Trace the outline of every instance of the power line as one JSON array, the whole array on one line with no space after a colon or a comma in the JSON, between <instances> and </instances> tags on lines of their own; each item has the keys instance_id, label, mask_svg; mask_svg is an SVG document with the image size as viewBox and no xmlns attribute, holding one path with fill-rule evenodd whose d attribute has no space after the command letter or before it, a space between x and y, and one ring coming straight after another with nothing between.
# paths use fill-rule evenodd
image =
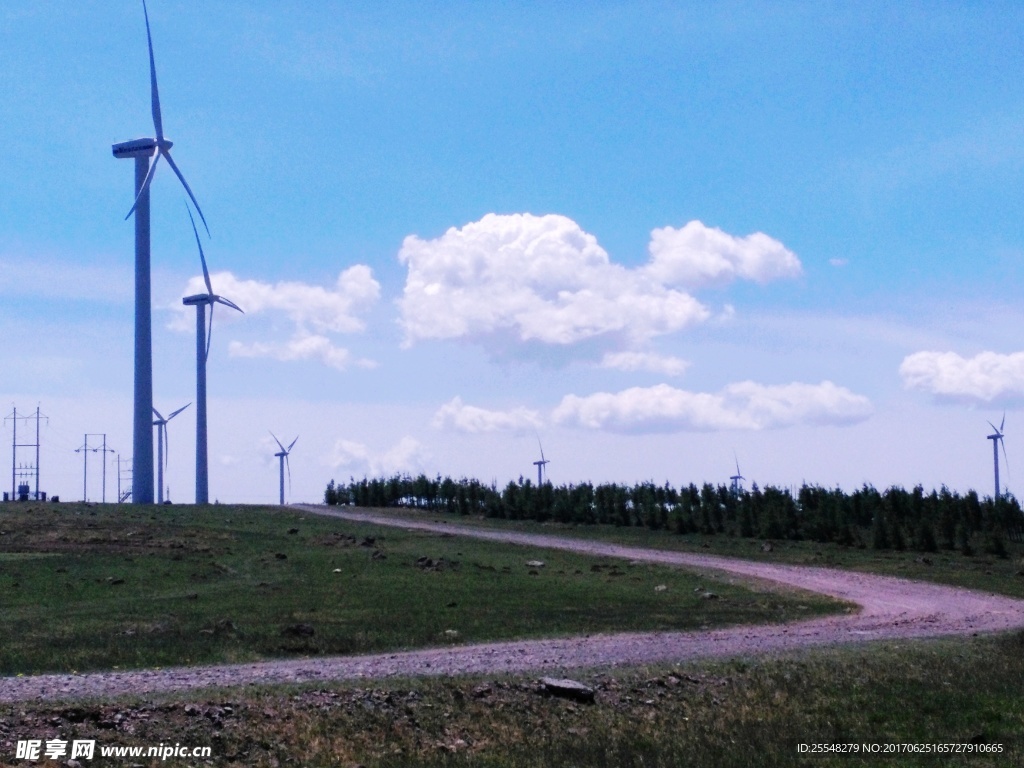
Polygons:
<instances>
[{"instance_id":1,"label":"power line","mask_svg":"<svg viewBox=\"0 0 1024 768\"><path fill-rule=\"evenodd\" d=\"M41 494L39 488L40 462L40 421L44 418L49 425L49 417L41 414L38 404L34 414L19 416L16 407L12 406L12 414L4 418L4 422L12 421L12 477L11 498L27 500L29 495L29 484L25 480L34 480L34 486L33 499L38 500L45 498L45 494ZM35 419L35 443L18 443L17 428L19 421L28 422ZM34 448L34 464L18 464L18 448ZM19 479L24 482L19 483Z\"/></svg>"},{"instance_id":2,"label":"power line","mask_svg":"<svg viewBox=\"0 0 1024 768\"><path fill-rule=\"evenodd\" d=\"M106 453L116 453L115 449L108 447L106 441L107 433L86 433L84 437L84 442L82 446L74 451L83 453L83 501L88 501L88 452L102 453L102 502L105 503L106 474ZM88 440L89 436L96 437L102 437L102 444L97 447L89 447Z\"/></svg>"}]
</instances>

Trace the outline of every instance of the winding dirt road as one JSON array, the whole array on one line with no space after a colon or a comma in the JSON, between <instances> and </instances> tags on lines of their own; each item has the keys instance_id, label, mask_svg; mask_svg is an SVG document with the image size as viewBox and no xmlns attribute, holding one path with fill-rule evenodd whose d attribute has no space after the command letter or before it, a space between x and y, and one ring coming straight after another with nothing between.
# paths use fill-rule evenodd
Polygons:
<instances>
[{"instance_id":1,"label":"winding dirt road","mask_svg":"<svg viewBox=\"0 0 1024 768\"><path fill-rule=\"evenodd\" d=\"M886 639L965 635L1003 631L1024 627L1024 601L968 590L889 577L820 568L759 563L723 557L654 550L554 536L490 530L388 517L382 514L304 506L303 511L349 520L618 558L721 571L751 580L764 580L823 594L859 605L860 611L783 625L734 627L702 632L628 633L544 640L513 641L351 657L337 657L156 670L0 678L0 702L108 696L254 684L347 680L401 676L484 674L554 671L575 668L677 661L754 654L815 646L854 643Z\"/></svg>"}]
</instances>

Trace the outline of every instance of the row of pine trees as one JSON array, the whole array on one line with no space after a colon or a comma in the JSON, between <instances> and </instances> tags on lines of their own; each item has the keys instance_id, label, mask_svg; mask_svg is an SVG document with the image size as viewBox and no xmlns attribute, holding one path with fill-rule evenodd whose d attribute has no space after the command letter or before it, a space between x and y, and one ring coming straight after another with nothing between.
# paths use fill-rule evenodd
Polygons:
<instances>
[{"instance_id":1,"label":"row of pine trees","mask_svg":"<svg viewBox=\"0 0 1024 768\"><path fill-rule=\"evenodd\" d=\"M552 521L568 524L634 526L685 534L723 535L774 540L806 540L886 550L958 550L968 555L980 551L1007 557L1006 542L1024 539L1024 515L1015 497L981 498L972 490L962 495L945 487L926 493L920 485L909 491L895 485L882 492L867 484L852 493L805 484L795 491L771 486L740 489L706 483L700 488L693 484L679 488L647 482L630 486L617 484L536 485L521 477L502 488L475 480L401 475L376 479L351 480L347 485L330 482L325 491L325 504L370 507L400 507L513 520Z\"/></svg>"}]
</instances>

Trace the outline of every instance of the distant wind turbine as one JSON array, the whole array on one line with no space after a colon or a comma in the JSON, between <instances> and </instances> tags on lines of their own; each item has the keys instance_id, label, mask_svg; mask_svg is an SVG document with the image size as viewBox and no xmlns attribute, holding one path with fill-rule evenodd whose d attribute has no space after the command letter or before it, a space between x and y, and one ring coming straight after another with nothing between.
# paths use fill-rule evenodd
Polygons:
<instances>
[{"instance_id":1,"label":"distant wind turbine","mask_svg":"<svg viewBox=\"0 0 1024 768\"><path fill-rule=\"evenodd\" d=\"M538 443L540 450L541 459L532 463L537 466L538 476L538 487L543 486L543 477L545 465L551 462L544 457L542 445L538 436Z\"/></svg>"},{"instance_id":2,"label":"distant wind turbine","mask_svg":"<svg viewBox=\"0 0 1024 768\"><path fill-rule=\"evenodd\" d=\"M285 505L285 466L288 465L289 487L290 485L290 464L288 461L288 457L291 451L298 439L298 435L287 448L287 450L271 431L272 436L277 443L281 450L274 456L279 458L280 472L280 504Z\"/></svg>"},{"instance_id":3,"label":"distant wind turbine","mask_svg":"<svg viewBox=\"0 0 1024 768\"><path fill-rule=\"evenodd\" d=\"M225 298L214 294L201 242L191 212L186 202L187 208L200 255L207 292L183 298L183 305L196 307L197 334L196 339L197 375L196 478L195 504L209 504L209 499L207 418L206 367L212 335L212 326L214 307L216 303L220 303L238 311L243 312L237 305ZM205 315L207 305L210 309L208 330Z\"/></svg>"},{"instance_id":4,"label":"distant wind turbine","mask_svg":"<svg viewBox=\"0 0 1024 768\"><path fill-rule=\"evenodd\" d=\"M160 158L165 158L199 212L208 234L209 230L194 194L169 153L173 143L164 136L148 11L143 0L149 56L151 88L151 108L156 137L137 139L113 145L112 151L115 158L135 160L135 200L126 218L135 213L135 322L133 436L133 503L149 504L153 503L153 449L150 422L153 405L151 292L150 267L150 185ZM155 155L152 164L148 160Z\"/></svg>"},{"instance_id":5,"label":"distant wind turbine","mask_svg":"<svg viewBox=\"0 0 1024 768\"><path fill-rule=\"evenodd\" d=\"M152 422L157 428L158 458L158 503L162 504L164 500L164 484L163 480L165 463L169 457L169 444L167 434L167 423L188 407L190 403L172 412L165 419L155 407L152 409L157 418Z\"/></svg>"},{"instance_id":6,"label":"distant wind turbine","mask_svg":"<svg viewBox=\"0 0 1024 768\"><path fill-rule=\"evenodd\" d=\"M994 433L986 438L993 441L993 451L995 490L994 500L998 500L1001 496L1001 491L999 475L999 444L1002 443L1004 458L1008 465L1005 446L1003 429L1005 425L1005 412L999 428L990 422L986 422L992 427Z\"/></svg>"},{"instance_id":7,"label":"distant wind turbine","mask_svg":"<svg viewBox=\"0 0 1024 768\"><path fill-rule=\"evenodd\" d=\"M740 489L740 481L747 479L742 476L738 462L738 458L734 452L734 457L736 465L736 474L730 477L732 493L738 496Z\"/></svg>"}]
</instances>

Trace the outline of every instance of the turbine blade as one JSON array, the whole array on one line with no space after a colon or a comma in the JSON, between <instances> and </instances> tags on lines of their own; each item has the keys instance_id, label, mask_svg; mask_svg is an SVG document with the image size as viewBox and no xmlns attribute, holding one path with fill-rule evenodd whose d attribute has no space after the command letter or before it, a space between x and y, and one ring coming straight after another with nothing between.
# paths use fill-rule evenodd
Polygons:
<instances>
[{"instance_id":1,"label":"turbine blade","mask_svg":"<svg viewBox=\"0 0 1024 768\"><path fill-rule=\"evenodd\" d=\"M145 1L143 1L144 12L146 27L150 66L151 84L151 103L154 126L158 141L163 140L163 130L156 74L150 27L148 17L148 12Z\"/></svg>"},{"instance_id":2,"label":"turbine blade","mask_svg":"<svg viewBox=\"0 0 1024 768\"><path fill-rule=\"evenodd\" d=\"M223 304L240 312L244 314L244 310L243 310L231 301L223 297L219 296L214 296L214 301Z\"/></svg>"},{"instance_id":3,"label":"turbine blade","mask_svg":"<svg viewBox=\"0 0 1024 768\"><path fill-rule=\"evenodd\" d=\"M198 203L187 182L170 155L170 152L161 146L159 153L165 156L169 164L188 194L192 202L200 216L209 237L210 235L208 225Z\"/></svg>"},{"instance_id":4,"label":"turbine blade","mask_svg":"<svg viewBox=\"0 0 1024 768\"><path fill-rule=\"evenodd\" d=\"M190 403L172 412L167 418L167 421L169 421L182 412L192 404Z\"/></svg>"},{"instance_id":5,"label":"turbine blade","mask_svg":"<svg viewBox=\"0 0 1024 768\"><path fill-rule=\"evenodd\" d=\"M281 443L271 431L270 433L279 446L281 451L286 453L285 449Z\"/></svg>"},{"instance_id":6,"label":"turbine blade","mask_svg":"<svg viewBox=\"0 0 1024 768\"><path fill-rule=\"evenodd\" d=\"M201 259L204 280L209 294L213 294L211 282L203 249L201 243L188 202L186 200L186 207L194 233Z\"/></svg>"},{"instance_id":7,"label":"turbine blade","mask_svg":"<svg viewBox=\"0 0 1024 768\"><path fill-rule=\"evenodd\" d=\"M154 407L153 406L153 411L156 416L163 422L166 421L160 412Z\"/></svg>"},{"instance_id":8,"label":"turbine blade","mask_svg":"<svg viewBox=\"0 0 1024 768\"><path fill-rule=\"evenodd\" d=\"M289 497L291 494L292 486L292 482L290 472L290 464L287 453L284 458L286 467L287 467L288 481Z\"/></svg>"},{"instance_id":9,"label":"turbine blade","mask_svg":"<svg viewBox=\"0 0 1024 768\"><path fill-rule=\"evenodd\" d=\"M1004 412L1000 426L999 431L1002 432L1005 425L1006 414Z\"/></svg>"},{"instance_id":10,"label":"turbine blade","mask_svg":"<svg viewBox=\"0 0 1024 768\"><path fill-rule=\"evenodd\" d=\"M296 443L298 439L298 435L292 442L289 446L286 452L286 454L290 452Z\"/></svg>"},{"instance_id":11,"label":"turbine blade","mask_svg":"<svg viewBox=\"0 0 1024 768\"><path fill-rule=\"evenodd\" d=\"M994 432L999 433L1000 431L999 429L995 427L996 426L989 421L986 422L991 426L994 431Z\"/></svg>"},{"instance_id":12,"label":"turbine blade","mask_svg":"<svg viewBox=\"0 0 1024 768\"><path fill-rule=\"evenodd\" d=\"M1006 453L1005 444L1005 440L999 440L1002 446L1004 457L1004 463L1006 470L1006 476L1008 481L1010 473L1009 470L1008 458Z\"/></svg>"},{"instance_id":13,"label":"turbine blade","mask_svg":"<svg viewBox=\"0 0 1024 768\"><path fill-rule=\"evenodd\" d=\"M169 440L168 433L169 431L165 425L163 429L164 449L164 466L165 474L167 469L169 457Z\"/></svg>"},{"instance_id":14,"label":"turbine blade","mask_svg":"<svg viewBox=\"0 0 1024 768\"><path fill-rule=\"evenodd\" d=\"M162 153L158 151L155 155L147 173L147 175L135 199L131 208L125 217L125 221L134 213L142 197L148 190L155 172L157 164Z\"/></svg>"}]
</instances>

